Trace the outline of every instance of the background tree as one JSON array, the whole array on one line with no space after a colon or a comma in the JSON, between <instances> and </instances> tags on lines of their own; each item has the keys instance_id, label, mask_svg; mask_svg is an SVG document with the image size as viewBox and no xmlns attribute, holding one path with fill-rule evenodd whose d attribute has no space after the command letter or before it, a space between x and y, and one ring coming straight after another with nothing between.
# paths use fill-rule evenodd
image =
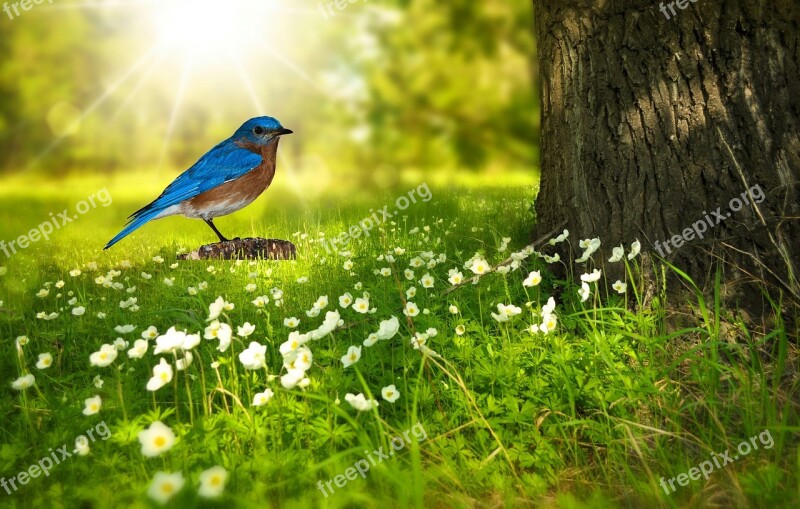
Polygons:
<instances>
[{"instance_id":1,"label":"background tree","mask_svg":"<svg viewBox=\"0 0 800 509\"><path fill-rule=\"evenodd\" d=\"M601 236L607 254L612 246L640 239L644 250L651 251L720 207L724 215L730 200L758 184L767 198L755 207L746 206L709 230L706 237L664 254L700 281L707 281L714 259L723 261L727 280L766 280L799 297L797 255L800 250L798 186L800 169L800 5L794 0L747 1L743 0L680 2L684 7L664 5L664 11L651 0L582 0L567 2L534 1L538 56L542 77L541 190L537 201L538 231L546 232L566 218L572 235L582 238Z\"/></svg>"}]
</instances>

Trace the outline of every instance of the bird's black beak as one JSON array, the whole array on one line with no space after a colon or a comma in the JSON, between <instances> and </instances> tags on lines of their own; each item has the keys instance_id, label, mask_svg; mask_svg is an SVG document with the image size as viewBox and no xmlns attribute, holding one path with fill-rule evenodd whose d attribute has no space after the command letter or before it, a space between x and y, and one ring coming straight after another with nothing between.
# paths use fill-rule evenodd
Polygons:
<instances>
[{"instance_id":1,"label":"bird's black beak","mask_svg":"<svg viewBox=\"0 0 800 509\"><path fill-rule=\"evenodd\" d=\"M291 134L293 134L293 131L285 128L281 128L276 131L276 135L279 136Z\"/></svg>"}]
</instances>

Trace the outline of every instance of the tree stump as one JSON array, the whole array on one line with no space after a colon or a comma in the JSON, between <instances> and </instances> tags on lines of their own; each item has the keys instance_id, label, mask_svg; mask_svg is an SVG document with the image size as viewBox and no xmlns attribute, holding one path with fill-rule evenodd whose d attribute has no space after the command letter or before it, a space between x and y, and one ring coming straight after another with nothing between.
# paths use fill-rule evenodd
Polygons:
<instances>
[{"instance_id":1,"label":"tree stump","mask_svg":"<svg viewBox=\"0 0 800 509\"><path fill-rule=\"evenodd\" d=\"M257 259L292 260L296 258L296 246L287 240L255 238L244 238L204 245L194 251L177 256L179 260L196 260L219 259L229 260L234 259Z\"/></svg>"}]
</instances>

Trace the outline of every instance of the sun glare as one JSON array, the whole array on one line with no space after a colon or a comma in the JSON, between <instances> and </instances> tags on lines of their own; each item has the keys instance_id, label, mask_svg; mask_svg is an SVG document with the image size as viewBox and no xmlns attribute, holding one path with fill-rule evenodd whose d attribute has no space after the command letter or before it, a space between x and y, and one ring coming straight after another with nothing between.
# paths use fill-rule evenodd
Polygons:
<instances>
[{"instance_id":1,"label":"sun glare","mask_svg":"<svg viewBox=\"0 0 800 509\"><path fill-rule=\"evenodd\" d=\"M270 1L230 0L223 2L212 0L169 0L155 10L154 19L159 45L164 51L183 51L194 57L201 57L208 59L230 56L230 51L235 51L239 57L253 46L255 39L269 30L268 24L277 12L268 12Z\"/></svg>"}]
</instances>

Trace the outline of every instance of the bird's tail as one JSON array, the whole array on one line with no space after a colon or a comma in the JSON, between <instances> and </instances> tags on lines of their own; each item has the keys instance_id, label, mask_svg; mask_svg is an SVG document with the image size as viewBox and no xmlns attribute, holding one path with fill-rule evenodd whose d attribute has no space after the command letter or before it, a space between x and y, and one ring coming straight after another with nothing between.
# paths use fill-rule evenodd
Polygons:
<instances>
[{"instance_id":1,"label":"bird's tail","mask_svg":"<svg viewBox=\"0 0 800 509\"><path fill-rule=\"evenodd\" d=\"M163 210L159 208L155 208L145 207L145 208L135 213L124 229L108 242L104 249L107 250L125 237L151 220L157 217Z\"/></svg>"}]
</instances>

